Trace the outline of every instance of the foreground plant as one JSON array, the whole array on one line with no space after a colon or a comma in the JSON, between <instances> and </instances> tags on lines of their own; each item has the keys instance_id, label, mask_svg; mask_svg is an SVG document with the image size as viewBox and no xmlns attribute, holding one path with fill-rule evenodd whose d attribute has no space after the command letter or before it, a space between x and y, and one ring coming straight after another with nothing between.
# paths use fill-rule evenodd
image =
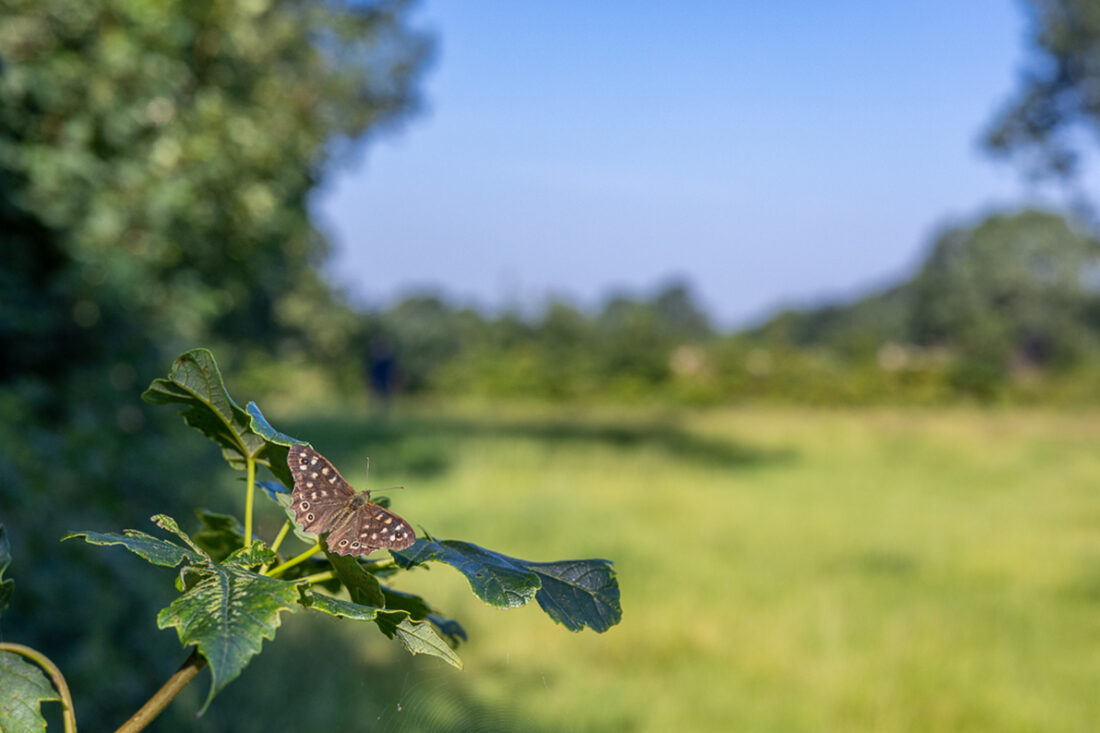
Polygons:
<instances>
[{"instance_id":1,"label":"foreground plant","mask_svg":"<svg viewBox=\"0 0 1100 733\"><path fill-rule=\"evenodd\" d=\"M601 633L620 621L619 589L610 561L595 559L535 563L501 554L468 542L421 537L413 542L412 526L380 504L370 503L368 493L356 494L329 463L305 443L273 429L254 402L241 409L228 394L213 356L203 348L179 356L166 379L156 379L142 396L149 403L182 406L183 420L220 446L229 465L245 472L244 525L233 516L199 509L200 530L188 535L171 516L157 514L151 519L170 539L131 529L116 533L77 531L66 535L97 545L121 545L152 564L179 569L175 585L182 594L157 615L159 629L176 628L182 646L195 648L182 666L119 731L141 731L208 664L211 670L211 685L200 715L218 692L239 675L266 640L273 640L282 613L305 610L374 624L383 635L400 643L410 654L428 654L461 669L455 649L467 636L459 622L440 615L424 598L390 588L385 580L430 561L449 564L466 576L475 595L490 605L516 608L534 599L553 620L576 632L586 627ZM269 543L253 536L253 510L257 490L287 513L283 527ZM49 685L18 692L34 715L19 730L43 730L46 724L38 712L38 701L58 698ZM281 550L292 531L308 548L288 557ZM362 555L386 547L390 557L369 559ZM258 468L266 469L274 480L257 479ZM318 492L323 478L333 493ZM0 716L0 732L9 730Z\"/></svg>"}]
</instances>

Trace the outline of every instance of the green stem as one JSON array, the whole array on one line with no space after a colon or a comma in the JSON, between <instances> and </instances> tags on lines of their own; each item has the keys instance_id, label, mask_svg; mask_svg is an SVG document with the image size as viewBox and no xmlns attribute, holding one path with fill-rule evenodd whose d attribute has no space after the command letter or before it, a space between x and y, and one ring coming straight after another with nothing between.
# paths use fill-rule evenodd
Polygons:
<instances>
[{"instance_id":1,"label":"green stem","mask_svg":"<svg viewBox=\"0 0 1100 733\"><path fill-rule=\"evenodd\" d=\"M308 550L268 571L265 575L273 577L281 574L288 569L309 559L321 549L320 541L319 541Z\"/></svg>"},{"instance_id":2,"label":"green stem","mask_svg":"<svg viewBox=\"0 0 1100 733\"><path fill-rule=\"evenodd\" d=\"M172 675L160 689L128 720L115 733L135 733L145 728L179 693L198 673L206 665L207 660L201 656L196 648L176 673Z\"/></svg>"},{"instance_id":3,"label":"green stem","mask_svg":"<svg viewBox=\"0 0 1100 733\"><path fill-rule=\"evenodd\" d=\"M292 526L291 522L287 519L277 535L271 546L272 551L277 552Z\"/></svg>"},{"instance_id":4,"label":"green stem","mask_svg":"<svg viewBox=\"0 0 1100 733\"><path fill-rule=\"evenodd\" d=\"M42 653L30 647L14 643L0 643L0 650L8 651L21 655L30 659L48 672L55 688L58 692L63 709L63 722L66 733L76 733L75 715L70 691L63 675L53 662Z\"/></svg>"},{"instance_id":5,"label":"green stem","mask_svg":"<svg viewBox=\"0 0 1100 733\"><path fill-rule=\"evenodd\" d=\"M375 569L380 569L395 566L397 562L391 557L387 558L371 561L367 561L361 564L368 566Z\"/></svg>"},{"instance_id":6,"label":"green stem","mask_svg":"<svg viewBox=\"0 0 1100 733\"><path fill-rule=\"evenodd\" d=\"M287 519L271 546L272 551L276 553L287 535L291 527L291 522ZM266 574L270 565L264 564L260 569L260 574Z\"/></svg>"},{"instance_id":7,"label":"green stem","mask_svg":"<svg viewBox=\"0 0 1100 733\"><path fill-rule=\"evenodd\" d=\"M331 570L322 572L307 576L301 579L314 584L333 579L335 575L334 571Z\"/></svg>"},{"instance_id":8,"label":"green stem","mask_svg":"<svg viewBox=\"0 0 1100 733\"><path fill-rule=\"evenodd\" d=\"M244 547L247 548L252 544L252 526L253 504L255 489L255 484L256 466L255 459L251 456L246 456L246 482L247 486L245 514L244 543Z\"/></svg>"}]
</instances>

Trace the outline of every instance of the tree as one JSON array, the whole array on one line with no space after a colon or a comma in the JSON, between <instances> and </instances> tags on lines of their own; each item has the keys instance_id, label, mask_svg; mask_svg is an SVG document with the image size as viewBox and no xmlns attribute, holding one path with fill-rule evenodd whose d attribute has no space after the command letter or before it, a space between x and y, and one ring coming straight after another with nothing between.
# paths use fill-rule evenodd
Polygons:
<instances>
[{"instance_id":1,"label":"tree","mask_svg":"<svg viewBox=\"0 0 1100 733\"><path fill-rule=\"evenodd\" d=\"M1072 135L1082 127L1094 136L1100 135L1100 6L1093 0L1029 0L1033 26L1033 52L1030 65L1015 96L995 119L986 137L986 146L995 153L1024 155L1027 167L1032 173L1070 177L1075 171L1079 156L1075 150L1080 140Z\"/></svg>"},{"instance_id":2,"label":"tree","mask_svg":"<svg viewBox=\"0 0 1100 733\"><path fill-rule=\"evenodd\" d=\"M110 563L72 569L59 559L58 537L74 524L130 516L157 505L175 512L175 485L205 465L164 450L152 416L133 397L133 388L156 372L183 344L220 343L230 365L248 351L310 353L319 361L342 349L356 325L316 271L326 254L326 243L309 218L309 198L332 162L346 156L364 135L400 121L416 109L415 81L428 59L429 41L409 27L407 1L196 0L149 3L136 0L0 0L0 227L5 265L0 272L0 388L0 505L16 552L36 563L31 570L53 579L16 600L35 627L23 630L72 670L76 687L107 674L117 675L118 690L129 690L163 664L155 649L129 641L140 607L119 608L104 589L133 582L128 571ZM97 640L79 650L67 642L80 633L62 601L79 593L81 603L99 617ZM101 729L134 701L121 694L103 710L87 709L85 724ZM96 659L118 659L118 668L105 672Z\"/></svg>"},{"instance_id":3,"label":"tree","mask_svg":"<svg viewBox=\"0 0 1100 733\"><path fill-rule=\"evenodd\" d=\"M1000 373L1011 363L1041 367L1067 363L1095 339L1084 317L1088 304L1096 298L1094 279L1100 265L1100 243L1057 213L1032 210L990 217L971 227L955 227L941 234L913 283L912 337L920 344L948 346Z\"/></svg>"},{"instance_id":4,"label":"tree","mask_svg":"<svg viewBox=\"0 0 1100 733\"><path fill-rule=\"evenodd\" d=\"M406 2L352 4L303 2L179 2L151 5L130 0L97 0L76 4L61 0L3 0L0 42L0 226L10 237L7 248L18 250L18 270L5 272L17 297L6 310L0 342L6 374L96 357L97 351L138 346L147 332L187 343L215 334L226 339L272 342L274 327L301 328L283 302L312 285L327 249L309 216L308 201L332 157L369 130L402 117L416 106L412 83L425 60L425 40L405 26Z\"/></svg>"}]
</instances>

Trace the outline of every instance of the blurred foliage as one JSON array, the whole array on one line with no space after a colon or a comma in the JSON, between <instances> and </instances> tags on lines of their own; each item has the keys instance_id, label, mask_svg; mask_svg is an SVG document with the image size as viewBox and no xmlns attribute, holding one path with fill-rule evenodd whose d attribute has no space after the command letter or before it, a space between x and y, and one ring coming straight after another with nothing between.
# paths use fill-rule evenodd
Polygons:
<instances>
[{"instance_id":1,"label":"blurred foliage","mask_svg":"<svg viewBox=\"0 0 1100 733\"><path fill-rule=\"evenodd\" d=\"M397 394L547 400L667 401L694 405L769 399L817 404L935 403L964 398L1069 404L1100 401L1096 240L1079 225L1047 211L1000 215L943 232L914 279L853 303L784 313L749 331L722 334L708 320L687 286L676 282L647 297L616 294L594 313L556 300L535 314L487 314L425 294L373 313L355 313L317 274L327 246L309 218L309 197L331 164L352 155L363 136L394 126L418 108L414 85L431 52L427 39L410 28L408 2L243 0L150 3L138 0L0 0L0 229L5 257L0 284L0 510L24 573L4 630L49 653L65 669L77 698L82 727L117 726L180 661L172 636L152 633L154 610L172 599L153 589L122 607L106 587L155 588L142 568L56 543L68 528L136 526L155 511L181 516L195 503L226 510L221 486L207 480L219 459L174 439L174 420L147 412L137 393L180 350L201 343L217 348L227 370L244 376L233 388L271 403L338 397L346 403L369 386L383 404ZM1090 0L1032 0L1036 41L1034 65L988 140L993 150L1036 153L1038 170L1070 172L1076 127L1097 128L1100 20ZM441 459L432 446L414 445L397 457L410 467L437 472ZM165 729L182 727L182 718L170 707Z\"/></svg>"},{"instance_id":2,"label":"blurred foliage","mask_svg":"<svg viewBox=\"0 0 1100 733\"><path fill-rule=\"evenodd\" d=\"M821 404L926 403L958 399L1048 401L1100 399L1093 377L1100 352L1100 243L1080 223L1050 211L1027 210L988 216L973 224L948 228L933 243L925 261L911 279L849 304L782 312L753 330L720 334L711 325L686 284L674 282L645 299L616 294L596 313L586 313L563 301L552 301L531 318L512 313L490 316L426 295L406 299L387 310L365 316L365 341L382 343L393 376L389 390L415 394L519 399L661 401L702 404L763 399Z\"/></svg>"},{"instance_id":3,"label":"blurred foliage","mask_svg":"<svg viewBox=\"0 0 1100 733\"><path fill-rule=\"evenodd\" d=\"M258 366L269 362L331 364L357 334L358 320L316 273L327 246L309 219L309 197L330 164L351 154L365 134L398 122L418 106L413 84L428 59L429 41L409 27L407 2L309 2L249 0L150 3L136 0L0 0L0 221L5 259L0 278L0 505L27 582L15 599L7 629L50 654L71 678L82 726L100 729L119 724L180 661L171 639L152 632L154 610L167 600L163 593L120 606L107 588L146 586L141 569L58 545L58 537L74 526L134 526L157 510L179 514L196 502L216 505L219 487L206 480L217 460L167 439L162 417L148 414L137 393L184 346L221 344L229 366L254 366L260 382L271 379Z\"/></svg>"},{"instance_id":4,"label":"blurred foliage","mask_svg":"<svg viewBox=\"0 0 1100 733\"><path fill-rule=\"evenodd\" d=\"M1026 170L1035 175L1073 176L1077 169L1082 139L1074 134L1075 129L1083 129L1095 136L1100 134L1100 6L1093 0L1027 0L1031 16L1032 40L1030 64L1021 76L1021 85L1015 96L995 118L986 137L986 145L993 153L1022 156Z\"/></svg>"}]
</instances>

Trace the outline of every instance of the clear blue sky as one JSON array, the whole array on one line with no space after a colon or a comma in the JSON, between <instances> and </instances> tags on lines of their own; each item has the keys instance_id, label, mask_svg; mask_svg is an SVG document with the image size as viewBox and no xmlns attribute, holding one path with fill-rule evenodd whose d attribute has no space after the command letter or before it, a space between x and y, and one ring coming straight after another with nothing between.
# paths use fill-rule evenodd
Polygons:
<instances>
[{"instance_id":1,"label":"clear blue sky","mask_svg":"<svg viewBox=\"0 0 1100 733\"><path fill-rule=\"evenodd\" d=\"M985 157L977 142L996 109L1007 100L1026 57L1026 23L1021 4L1008 0L928 0L919 3L831 2L543 2L428 0L417 9L415 24L437 34L437 59L422 81L426 110L402 129L371 142L363 156L337 173L317 200L317 211L336 248L329 272L361 302L378 306L415 290L438 289L460 302L533 308L554 294L591 307L616 288L646 295L672 276L688 279L708 310L724 325L742 324L778 307L852 296L911 272L939 226L976 216L991 206L1019 205L1035 194L1011 165Z\"/></svg>"}]
</instances>

